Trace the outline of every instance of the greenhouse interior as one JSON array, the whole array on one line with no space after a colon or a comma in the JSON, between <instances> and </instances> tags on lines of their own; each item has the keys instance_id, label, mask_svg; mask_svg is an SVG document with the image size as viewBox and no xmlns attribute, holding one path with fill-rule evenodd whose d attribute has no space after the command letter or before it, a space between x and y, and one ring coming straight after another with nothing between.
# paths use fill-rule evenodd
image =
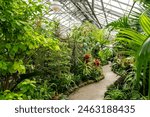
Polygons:
<instances>
[{"instance_id":1,"label":"greenhouse interior","mask_svg":"<svg viewBox=\"0 0 150 117\"><path fill-rule=\"evenodd\" d=\"M3 100L149 100L150 98L150 0L0 0L0 80L0 99Z\"/></svg>"}]
</instances>

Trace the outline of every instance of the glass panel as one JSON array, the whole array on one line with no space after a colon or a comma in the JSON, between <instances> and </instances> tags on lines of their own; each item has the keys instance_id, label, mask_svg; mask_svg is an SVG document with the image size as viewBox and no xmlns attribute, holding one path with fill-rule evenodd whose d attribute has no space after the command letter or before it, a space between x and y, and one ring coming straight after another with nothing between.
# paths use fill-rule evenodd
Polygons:
<instances>
[{"instance_id":1,"label":"glass panel","mask_svg":"<svg viewBox=\"0 0 150 117\"><path fill-rule=\"evenodd\" d=\"M52 11L50 12L50 16L47 15L45 16L51 20L55 18L60 20L61 25L67 27L65 30L70 30L74 25L81 25L83 20L91 20L97 24L100 25L100 24L104 26L107 25L107 21L109 23L121 17L125 14L126 14L127 16L130 11L134 2L133 0L82 0L82 4L80 1L81 0L48 0L52 3L51 6ZM138 4L135 4L133 9L133 13L134 11L139 12L139 9L141 9ZM93 2L91 1L94 1L94 9L92 5ZM99 24L98 24L98 20L101 23ZM90 6L88 5L90 4ZM86 9L85 7L86 5ZM94 10L94 14L93 12ZM67 31L63 31L65 32ZM89 1L89 4L88 3Z\"/></svg>"}]
</instances>

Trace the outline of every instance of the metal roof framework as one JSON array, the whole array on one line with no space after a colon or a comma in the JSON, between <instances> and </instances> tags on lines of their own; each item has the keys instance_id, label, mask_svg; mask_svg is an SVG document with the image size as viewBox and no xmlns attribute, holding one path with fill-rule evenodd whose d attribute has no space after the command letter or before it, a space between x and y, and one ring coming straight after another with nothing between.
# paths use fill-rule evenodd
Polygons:
<instances>
[{"instance_id":1,"label":"metal roof framework","mask_svg":"<svg viewBox=\"0 0 150 117\"><path fill-rule=\"evenodd\" d=\"M61 32L64 33L65 33L71 30L73 26L80 25L86 20L87 20L94 24L99 28L103 28L109 23L118 19L124 15L126 15L129 17L132 12L138 12L140 11L142 7L139 4L132 0L48 0L51 2L50 13L48 17L52 20L56 19L60 21L61 27ZM59 7L59 10L54 11L52 7Z\"/></svg>"}]
</instances>

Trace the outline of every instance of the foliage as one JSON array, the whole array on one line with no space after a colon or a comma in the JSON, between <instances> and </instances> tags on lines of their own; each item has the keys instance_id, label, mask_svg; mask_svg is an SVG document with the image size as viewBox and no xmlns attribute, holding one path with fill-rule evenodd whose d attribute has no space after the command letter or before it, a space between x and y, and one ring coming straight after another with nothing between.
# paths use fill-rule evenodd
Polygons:
<instances>
[{"instance_id":1,"label":"foliage","mask_svg":"<svg viewBox=\"0 0 150 117\"><path fill-rule=\"evenodd\" d=\"M128 90L127 95L129 95L128 99L140 99L144 97L144 99L149 99L150 99L150 92L149 75L150 77L149 71L150 67L149 66L149 59L150 61L149 54L149 42L150 44L149 37L150 33L149 28L150 26L149 21L150 19L148 14L149 12L148 10L141 15L139 19L139 23L141 27L142 31L142 33L134 30L132 29L121 28L118 34L117 35L115 46L116 54L116 61L114 61L113 68L113 70L116 70L122 77L126 77L123 84L123 88L119 89L122 90L123 92ZM127 63L125 66L125 64L124 60L132 57L134 60L131 67L130 65L129 68L127 65L129 65L132 63ZM131 75L129 78L128 75L132 70L134 75ZM131 92L133 93L128 93ZM129 88L130 86L130 90Z\"/></svg>"},{"instance_id":2,"label":"foliage","mask_svg":"<svg viewBox=\"0 0 150 117\"><path fill-rule=\"evenodd\" d=\"M111 30L123 28L130 28L130 24L128 18L128 16L124 16L122 17L117 20L110 23L106 26L106 28L111 27Z\"/></svg>"},{"instance_id":3,"label":"foliage","mask_svg":"<svg viewBox=\"0 0 150 117\"><path fill-rule=\"evenodd\" d=\"M114 84L109 87L107 92L105 94L105 99L108 100L141 100L145 99L144 100L148 98L144 96L138 91L139 90L133 89L135 81L134 75L135 77L135 72L133 71L129 71L131 72L127 72L126 75L122 75L120 72L121 76Z\"/></svg>"},{"instance_id":4,"label":"foliage","mask_svg":"<svg viewBox=\"0 0 150 117\"><path fill-rule=\"evenodd\" d=\"M32 0L28 1L18 0L7 0L9 1L2 0L0 3L0 13L2 13L0 17L0 37L1 41L0 52L0 66L1 94L1 99L53 99L57 95L59 99L62 97L64 98L63 94L57 94L63 92L70 87L70 78L68 78L73 76L70 72L70 50L67 46L67 43L61 42L57 37L56 33L59 27L59 23L55 21L51 22L43 16L48 13L47 12L49 8L49 2L45 2L45 4L40 0L37 2Z\"/></svg>"},{"instance_id":5,"label":"foliage","mask_svg":"<svg viewBox=\"0 0 150 117\"><path fill-rule=\"evenodd\" d=\"M42 34L38 32L38 27L40 27L42 23L46 25L49 23L46 23L46 19L43 18L43 14L47 12L47 6L31 0L27 2L22 0L1 0L0 3L0 14L1 12L0 19L0 37L1 41L0 52L0 76L2 80L1 84L2 90L11 89L15 86L16 86L19 78L21 78L21 74L25 74L29 73L27 70L33 66L32 57L38 50L40 47L44 47L50 49L58 50L59 48L57 44L58 42L52 39L44 33ZM39 20L37 24L37 20L39 19L41 19L39 23Z\"/></svg>"},{"instance_id":6,"label":"foliage","mask_svg":"<svg viewBox=\"0 0 150 117\"><path fill-rule=\"evenodd\" d=\"M143 77L142 79L143 81L142 80L143 89L143 93L145 94L147 90L146 91L147 87L148 84L148 99L150 99L150 73L148 72L150 68L149 62L150 58L149 54L150 54L149 52L150 46L149 47L150 43L150 38L147 38L145 42L141 45L141 48L139 53L137 57L137 69L138 67L136 74L137 81L138 85L140 82L140 78ZM150 32L149 27L150 29L150 22L149 24L150 18L145 14L147 13L143 13L140 18L140 23L144 32L146 33L147 37L150 37ZM143 73L142 75L141 77L141 73Z\"/></svg>"},{"instance_id":7,"label":"foliage","mask_svg":"<svg viewBox=\"0 0 150 117\"><path fill-rule=\"evenodd\" d=\"M98 53L100 50L101 47L102 49L107 42L108 44L108 40L105 38L107 37L105 31L103 30L98 29L97 27L93 25L88 22L86 22L80 27L75 27L72 32L70 36L70 48L72 49L71 66L71 72L78 78L80 77L82 82L89 80L98 80L101 74L101 62L102 61L98 60ZM79 80L78 81L79 83Z\"/></svg>"},{"instance_id":8,"label":"foliage","mask_svg":"<svg viewBox=\"0 0 150 117\"><path fill-rule=\"evenodd\" d=\"M19 84L18 85L18 92L17 93L9 91L10 90L5 90L2 94L1 92L0 99L6 99L7 101L7 99L11 100L15 100L16 98L16 100L31 99L32 96L34 95L36 86L35 85L36 82L35 81L31 81L27 79L25 81Z\"/></svg>"},{"instance_id":9,"label":"foliage","mask_svg":"<svg viewBox=\"0 0 150 117\"><path fill-rule=\"evenodd\" d=\"M31 81L28 79L24 80L26 81L20 83L19 85L18 83L18 88L20 89L20 93L28 95L33 95L36 87L35 84L36 82L35 81Z\"/></svg>"},{"instance_id":10,"label":"foliage","mask_svg":"<svg viewBox=\"0 0 150 117\"><path fill-rule=\"evenodd\" d=\"M133 55L134 57L137 53L137 52L145 39L146 39L146 36L142 34L141 34L136 31L132 29L121 29L117 35L116 39L118 44L116 44L115 49L116 47L119 51L120 49L120 53L128 55Z\"/></svg>"},{"instance_id":11,"label":"foliage","mask_svg":"<svg viewBox=\"0 0 150 117\"><path fill-rule=\"evenodd\" d=\"M48 80L50 84L51 83L56 84L52 86L54 91L56 91L60 93L65 92L71 86L70 84L75 81L72 81L73 75L70 71L71 63L70 65L71 55L71 51L69 47L68 49L68 44L65 42L59 42L59 46L61 49L60 51L56 51L52 50L47 51L47 49L46 48L42 48L33 56L34 60L35 68L42 72L45 71L43 72L47 73L40 76L41 77L37 76L36 79L37 80L41 82L44 82L44 80Z\"/></svg>"},{"instance_id":12,"label":"foliage","mask_svg":"<svg viewBox=\"0 0 150 117\"><path fill-rule=\"evenodd\" d=\"M75 27L70 36L72 42L73 41L74 41L79 44L80 48L82 48L81 51L82 52L85 54L85 53L90 52L91 52L91 51L95 46L104 47L102 46L106 44L110 41L108 41L107 32L106 30L102 30L97 28L97 27L93 25L88 22L86 22L80 27ZM78 46L77 44L76 46Z\"/></svg>"},{"instance_id":13,"label":"foliage","mask_svg":"<svg viewBox=\"0 0 150 117\"><path fill-rule=\"evenodd\" d=\"M23 100L24 99L24 95L22 94L15 93L10 91L11 90L5 90L5 91L0 93L0 100Z\"/></svg>"},{"instance_id":14,"label":"foliage","mask_svg":"<svg viewBox=\"0 0 150 117\"><path fill-rule=\"evenodd\" d=\"M148 0L134 0L136 1L140 1L142 3L146 4L150 4L150 1Z\"/></svg>"},{"instance_id":15,"label":"foliage","mask_svg":"<svg viewBox=\"0 0 150 117\"><path fill-rule=\"evenodd\" d=\"M105 98L106 99L117 100L121 100L126 98L124 96L126 95L120 90L117 89L113 90L109 91L111 92L107 92L106 96L107 95Z\"/></svg>"},{"instance_id":16,"label":"foliage","mask_svg":"<svg viewBox=\"0 0 150 117\"><path fill-rule=\"evenodd\" d=\"M128 30L125 30L123 35L121 33L121 35L118 39L125 42L128 42L127 48L128 47L130 48L130 50L127 51L131 51L132 50L134 53L134 56L137 58L136 63L137 63L136 66L136 80L137 78L136 83L137 84L141 85L140 84L142 81L142 87L138 87L143 89L143 94L146 95L147 95L146 91L147 87L150 87L150 84L148 84L146 83L150 81L148 80L149 76L150 76L148 72L149 64L149 39L146 38L149 37L150 32L149 29L150 25L149 22L150 18L145 14L147 13L143 13L140 17L140 24L145 34L141 34L137 32L135 33L133 33L133 31L128 32ZM150 89L148 89L149 98L150 100ZM139 53L136 57L135 55L137 52L137 50L139 50ZM131 48L130 47L132 47L133 45L133 48ZM142 73L143 75L140 74Z\"/></svg>"},{"instance_id":17,"label":"foliage","mask_svg":"<svg viewBox=\"0 0 150 117\"><path fill-rule=\"evenodd\" d=\"M15 92L11 92L10 90L6 90L3 92L1 92L0 97L0 99L11 100L24 100L39 99L51 99L55 96L55 92L51 90L51 87L52 85L49 86L49 83L46 81L44 81L44 83L40 85L39 86L35 80L33 80L25 79L24 81L18 84Z\"/></svg>"},{"instance_id":18,"label":"foliage","mask_svg":"<svg viewBox=\"0 0 150 117\"><path fill-rule=\"evenodd\" d=\"M108 64L108 61L112 61L111 60L113 56L113 50L109 48L105 47L107 48L103 48L103 49L99 51L98 56L100 58L102 65Z\"/></svg>"},{"instance_id":19,"label":"foliage","mask_svg":"<svg viewBox=\"0 0 150 117\"><path fill-rule=\"evenodd\" d=\"M117 57L114 57L114 59L112 63L112 70L116 73L122 76L126 76L128 73L129 72L135 69L134 66L135 59L132 57L123 57L122 55L122 58L119 58L119 56L115 56Z\"/></svg>"},{"instance_id":20,"label":"foliage","mask_svg":"<svg viewBox=\"0 0 150 117\"><path fill-rule=\"evenodd\" d=\"M100 80L103 75L102 74L101 68L98 67L100 66L94 65L94 61L90 60L92 61L90 61L87 63L85 63L81 61L80 62L77 68L77 73L80 74L81 79L82 81L93 80L97 81Z\"/></svg>"},{"instance_id":21,"label":"foliage","mask_svg":"<svg viewBox=\"0 0 150 117\"><path fill-rule=\"evenodd\" d=\"M0 3L0 37L1 41L0 52L0 70L1 90L0 99L20 99L18 100L27 99L64 99L65 95L64 94L72 88L75 87L88 80L99 81L101 73L100 62L97 58L92 58L89 65L84 62L83 55L88 52L89 52L94 48L96 43L100 43L102 47L107 41L103 39L103 31L95 27L89 23L88 23L78 28L81 30L73 30L72 35L70 40L68 39L63 40L59 37L58 33L59 27L59 22L55 21L51 22L43 16L47 14L49 6L47 3L43 4L43 1L40 0L37 2L33 0L28 1L18 0L10 0L6 1L2 0ZM73 72L73 67L74 65L79 68L76 74L77 70ZM96 30L97 34L94 32Z\"/></svg>"}]
</instances>

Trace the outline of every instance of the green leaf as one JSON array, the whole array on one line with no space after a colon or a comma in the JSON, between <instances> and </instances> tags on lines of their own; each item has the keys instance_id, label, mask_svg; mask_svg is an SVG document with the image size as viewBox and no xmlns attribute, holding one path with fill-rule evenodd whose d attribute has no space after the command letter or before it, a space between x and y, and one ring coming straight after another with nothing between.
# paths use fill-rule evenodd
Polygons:
<instances>
[{"instance_id":1,"label":"green leaf","mask_svg":"<svg viewBox=\"0 0 150 117\"><path fill-rule=\"evenodd\" d=\"M2 23L3 22L7 20L5 18L1 18Z\"/></svg>"},{"instance_id":2,"label":"green leaf","mask_svg":"<svg viewBox=\"0 0 150 117\"><path fill-rule=\"evenodd\" d=\"M18 46L16 44L12 49L13 54L14 53L17 53L18 51Z\"/></svg>"},{"instance_id":3,"label":"green leaf","mask_svg":"<svg viewBox=\"0 0 150 117\"><path fill-rule=\"evenodd\" d=\"M12 44L8 43L5 45L8 50L12 49L11 48L11 45Z\"/></svg>"},{"instance_id":4,"label":"green leaf","mask_svg":"<svg viewBox=\"0 0 150 117\"><path fill-rule=\"evenodd\" d=\"M145 12L140 16L140 24L144 32L149 36L150 36L150 19Z\"/></svg>"},{"instance_id":5,"label":"green leaf","mask_svg":"<svg viewBox=\"0 0 150 117\"><path fill-rule=\"evenodd\" d=\"M19 47L21 49L24 51L28 48L23 44L20 44Z\"/></svg>"},{"instance_id":6,"label":"green leaf","mask_svg":"<svg viewBox=\"0 0 150 117\"><path fill-rule=\"evenodd\" d=\"M15 61L11 69L10 70L11 73L14 73L18 71L20 73L25 73L26 71L26 70L25 66L24 66L22 61L20 60L19 62Z\"/></svg>"},{"instance_id":7,"label":"green leaf","mask_svg":"<svg viewBox=\"0 0 150 117\"><path fill-rule=\"evenodd\" d=\"M3 61L0 61L0 69L5 70L7 70L7 63Z\"/></svg>"},{"instance_id":8,"label":"green leaf","mask_svg":"<svg viewBox=\"0 0 150 117\"><path fill-rule=\"evenodd\" d=\"M136 68L137 68L136 75L136 85L138 85L140 81L142 71L146 71L148 68L149 70L150 71L150 65L146 63L149 63L150 61L150 38L148 38L143 44L141 47L141 49L137 57ZM150 72L148 73L149 78L148 93L149 96L148 97L150 100ZM144 78L148 78L146 77L147 73L145 72L144 72L142 77L143 81L146 81ZM144 83L142 84L145 88L146 84L143 84L146 82L142 82Z\"/></svg>"},{"instance_id":9,"label":"green leaf","mask_svg":"<svg viewBox=\"0 0 150 117\"><path fill-rule=\"evenodd\" d=\"M134 52L132 52L135 56L137 53L137 52L140 48L144 41L146 40L147 36L144 35L139 33L138 32L131 29L121 29L117 35L116 41L117 41L123 45L119 45L118 48L122 48L123 51L130 51L127 49L131 49L129 50Z\"/></svg>"}]
</instances>

